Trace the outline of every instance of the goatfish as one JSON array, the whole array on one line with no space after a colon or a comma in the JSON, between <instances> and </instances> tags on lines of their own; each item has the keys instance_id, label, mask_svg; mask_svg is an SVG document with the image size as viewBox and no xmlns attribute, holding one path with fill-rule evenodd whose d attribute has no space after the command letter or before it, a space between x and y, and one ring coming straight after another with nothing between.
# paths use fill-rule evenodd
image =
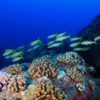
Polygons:
<instances>
[{"instance_id":1,"label":"goatfish","mask_svg":"<svg viewBox=\"0 0 100 100\"><path fill-rule=\"evenodd\" d=\"M79 47L72 49L75 51L85 51L89 49L89 48L84 47L86 48L84 48Z\"/></svg>"},{"instance_id":2,"label":"goatfish","mask_svg":"<svg viewBox=\"0 0 100 100\"><path fill-rule=\"evenodd\" d=\"M32 48L31 48L26 51L29 52L30 52L34 49Z\"/></svg>"},{"instance_id":3,"label":"goatfish","mask_svg":"<svg viewBox=\"0 0 100 100\"><path fill-rule=\"evenodd\" d=\"M49 45L50 45L54 43L56 41L51 41L46 44Z\"/></svg>"},{"instance_id":4,"label":"goatfish","mask_svg":"<svg viewBox=\"0 0 100 100\"><path fill-rule=\"evenodd\" d=\"M56 37L57 33L55 34L50 35L47 37L48 39Z\"/></svg>"},{"instance_id":5,"label":"goatfish","mask_svg":"<svg viewBox=\"0 0 100 100\"><path fill-rule=\"evenodd\" d=\"M80 44L83 45L88 45L97 44L96 41L84 41Z\"/></svg>"},{"instance_id":6,"label":"goatfish","mask_svg":"<svg viewBox=\"0 0 100 100\"><path fill-rule=\"evenodd\" d=\"M96 37L95 36L94 41L96 41L100 40L100 35Z\"/></svg>"},{"instance_id":7,"label":"goatfish","mask_svg":"<svg viewBox=\"0 0 100 100\"><path fill-rule=\"evenodd\" d=\"M49 46L47 47L50 48L63 46L64 43L55 43Z\"/></svg>"},{"instance_id":8,"label":"goatfish","mask_svg":"<svg viewBox=\"0 0 100 100\"><path fill-rule=\"evenodd\" d=\"M63 33L57 34L56 38L63 36L67 33L65 32Z\"/></svg>"},{"instance_id":9,"label":"goatfish","mask_svg":"<svg viewBox=\"0 0 100 100\"><path fill-rule=\"evenodd\" d=\"M69 46L73 48L74 47L76 47L80 45L82 43L80 42L75 42L77 43L73 43L69 45Z\"/></svg>"},{"instance_id":10,"label":"goatfish","mask_svg":"<svg viewBox=\"0 0 100 100\"><path fill-rule=\"evenodd\" d=\"M40 45L37 45L33 47L34 50L40 47Z\"/></svg>"},{"instance_id":11,"label":"goatfish","mask_svg":"<svg viewBox=\"0 0 100 100\"><path fill-rule=\"evenodd\" d=\"M39 38L38 39L30 43L31 46L33 46L40 43L41 45L42 42Z\"/></svg>"},{"instance_id":12,"label":"goatfish","mask_svg":"<svg viewBox=\"0 0 100 100\"><path fill-rule=\"evenodd\" d=\"M12 62L16 62L22 60L20 59L25 59L22 57L17 57L13 59L12 58Z\"/></svg>"},{"instance_id":13,"label":"goatfish","mask_svg":"<svg viewBox=\"0 0 100 100\"><path fill-rule=\"evenodd\" d=\"M55 42L56 41L63 41L68 38L70 38L70 35L66 36L63 36L56 38Z\"/></svg>"},{"instance_id":14,"label":"goatfish","mask_svg":"<svg viewBox=\"0 0 100 100\"><path fill-rule=\"evenodd\" d=\"M5 56L5 59L10 59L11 57L12 56L9 55Z\"/></svg>"},{"instance_id":15,"label":"goatfish","mask_svg":"<svg viewBox=\"0 0 100 100\"><path fill-rule=\"evenodd\" d=\"M16 52L11 55L12 58L17 57L23 54L22 50L21 52Z\"/></svg>"},{"instance_id":16,"label":"goatfish","mask_svg":"<svg viewBox=\"0 0 100 100\"><path fill-rule=\"evenodd\" d=\"M20 50L25 48L25 46L23 45L19 47L18 46L17 50Z\"/></svg>"},{"instance_id":17,"label":"goatfish","mask_svg":"<svg viewBox=\"0 0 100 100\"><path fill-rule=\"evenodd\" d=\"M75 41L82 40L82 37L75 37L70 39L71 41Z\"/></svg>"},{"instance_id":18,"label":"goatfish","mask_svg":"<svg viewBox=\"0 0 100 100\"><path fill-rule=\"evenodd\" d=\"M7 49L3 54L3 56L6 56L11 54L15 52L17 50Z\"/></svg>"}]
</instances>

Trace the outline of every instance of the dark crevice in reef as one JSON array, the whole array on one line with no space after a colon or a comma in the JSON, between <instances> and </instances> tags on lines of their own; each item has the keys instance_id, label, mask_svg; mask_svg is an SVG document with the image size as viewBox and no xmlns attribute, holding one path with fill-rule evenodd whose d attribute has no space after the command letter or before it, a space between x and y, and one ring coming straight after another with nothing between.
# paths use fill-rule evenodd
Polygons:
<instances>
[{"instance_id":1,"label":"dark crevice in reef","mask_svg":"<svg viewBox=\"0 0 100 100\"><path fill-rule=\"evenodd\" d=\"M96 70L95 77L100 77L100 42L99 40L97 45L95 45L91 46L91 49L85 52L81 52L80 55L83 56L83 57L89 65L94 66ZM79 32L76 36L79 36L83 38L83 40L92 40L99 35L100 35L100 14L98 14L91 22L91 23Z\"/></svg>"}]
</instances>

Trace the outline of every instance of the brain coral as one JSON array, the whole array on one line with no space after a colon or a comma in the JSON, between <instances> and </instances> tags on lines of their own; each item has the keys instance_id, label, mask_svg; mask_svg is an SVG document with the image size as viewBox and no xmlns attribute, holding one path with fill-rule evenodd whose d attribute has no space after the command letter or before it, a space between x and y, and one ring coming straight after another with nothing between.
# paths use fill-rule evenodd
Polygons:
<instances>
[{"instance_id":1,"label":"brain coral","mask_svg":"<svg viewBox=\"0 0 100 100\"><path fill-rule=\"evenodd\" d=\"M84 59L81 58L83 57L79 57L81 56L77 54L79 53L73 52L66 52L65 54L61 55L60 55L57 57L57 61L60 66L64 66L68 65L72 66L79 65L85 65L85 63Z\"/></svg>"},{"instance_id":2,"label":"brain coral","mask_svg":"<svg viewBox=\"0 0 100 100\"><path fill-rule=\"evenodd\" d=\"M8 73L2 72L0 70L0 85L1 83L0 88L2 89L6 89L8 84L10 80L11 75L7 74Z\"/></svg>"},{"instance_id":3,"label":"brain coral","mask_svg":"<svg viewBox=\"0 0 100 100\"><path fill-rule=\"evenodd\" d=\"M18 74L22 72L22 66L19 64L12 64L14 65L10 65L6 68L6 72L12 74Z\"/></svg>"},{"instance_id":4,"label":"brain coral","mask_svg":"<svg viewBox=\"0 0 100 100\"><path fill-rule=\"evenodd\" d=\"M10 81L8 86L8 90L13 93L17 93L23 91L26 87L26 82L24 78L23 77L14 75L11 79L11 81Z\"/></svg>"},{"instance_id":5,"label":"brain coral","mask_svg":"<svg viewBox=\"0 0 100 100\"><path fill-rule=\"evenodd\" d=\"M23 92L19 95L18 94L14 96L19 97L22 99L20 100L66 100L65 94L61 92L58 88L55 87L51 84L38 84L35 86L30 85L28 89L29 90L27 90Z\"/></svg>"},{"instance_id":6,"label":"brain coral","mask_svg":"<svg viewBox=\"0 0 100 100\"><path fill-rule=\"evenodd\" d=\"M53 78L56 78L58 71L58 69L51 67L43 66L45 67L39 66L37 67L32 65L29 69L28 71L29 71L31 77L35 79L39 78L43 76L47 76L46 77L51 79Z\"/></svg>"},{"instance_id":7,"label":"brain coral","mask_svg":"<svg viewBox=\"0 0 100 100\"><path fill-rule=\"evenodd\" d=\"M67 70L67 75L72 81L77 83L82 82L83 78L83 77L80 71L79 71L75 68L71 68Z\"/></svg>"}]
</instances>

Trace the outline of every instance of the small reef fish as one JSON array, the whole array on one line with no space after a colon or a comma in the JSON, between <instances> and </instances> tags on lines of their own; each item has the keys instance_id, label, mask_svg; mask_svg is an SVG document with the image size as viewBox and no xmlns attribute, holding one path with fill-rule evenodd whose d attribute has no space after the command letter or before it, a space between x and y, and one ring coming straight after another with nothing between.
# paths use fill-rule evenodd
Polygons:
<instances>
[{"instance_id":1,"label":"small reef fish","mask_svg":"<svg viewBox=\"0 0 100 100\"><path fill-rule=\"evenodd\" d=\"M97 44L96 41L84 41L80 44L83 45L88 45Z\"/></svg>"},{"instance_id":2,"label":"small reef fish","mask_svg":"<svg viewBox=\"0 0 100 100\"><path fill-rule=\"evenodd\" d=\"M16 52L11 55L12 58L17 57L23 54L22 50L21 52Z\"/></svg>"},{"instance_id":3,"label":"small reef fish","mask_svg":"<svg viewBox=\"0 0 100 100\"><path fill-rule=\"evenodd\" d=\"M82 38L80 37L75 37L70 39L72 40L70 41L75 41L82 40Z\"/></svg>"},{"instance_id":4,"label":"small reef fish","mask_svg":"<svg viewBox=\"0 0 100 100\"><path fill-rule=\"evenodd\" d=\"M29 52L30 52L34 49L32 48L30 48L26 51Z\"/></svg>"},{"instance_id":5,"label":"small reef fish","mask_svg":"<svg viewBox=\"0 0 100 100\"><path fill-rule=\"evenodd\" d=\"M40 47L40 45L37 45L33 47L34 50Z\"/></svg>"},{"instance_id":6,"label":"small reef fish","mask_svg":"<svg viewBox=\"0 0 100 100\"><path fill-rule=\"evenodd\" d=\"M25 46L23 45L19 47L18 46L17 50L20 50L25 48Z\"/></svg>"},{"instance_id":7,"label":"small reef fish","mask_svg":"<svg viewBox=\"0 0 100 100\"><path fill-rule=\"evenodd\" d=\"M50 35L47 37L48 39L53 38L57 36L57 33L55 34Z\"/></svg>"},{"instance_id":8,"label":"small reef fish","mask_svg":"<svg viewBox=\"0 0 100 100\"><path fill-rule=\"evenodd\" d=\"M69 45L69 46L73 48L74 47L76 47L80 45L82 43L79 42L75 42L77 43L73 43Z\"/></svg>"},{"instance_id":9,"label":"small reef fish","mask_svg":"<svg viewBox=\"0 0 100 100\"><path fill-rule=\"evenodd\" d=\"M50 48L63 46L64 43L55 43L49 46L47 47Z\"/></svg>"},{"instance_id":10,"label":"small reef fish","mask_svg":"<svg viewBox=\"0 0 100 100\"><path fill-rule=\"evenodd\" d=\"M4 59L10 59L12 57L8 55L4 57L6 58Z\"/></svg>"},{"instance_id":11,"label":"small reef fish","mask_svg":"<svg viewBox=\"0 0 100 100\"><path fill-rule=\"evenodd\" d=\"M22 57L19 57L12 59L12 62L16 62L22 60L20 59L25 59Z\"/></svg>"},{"instance_id":12,"label":"small reef fish","mask_svg":"<svg viewBox=\"0 0 100 100\"><path fill-rule=\"evenodd\" d=\"M38 39L30 43L31 47L32 46L39 44L39 43L42 44L42 42L38 37Z\"/></svg>"},{"instance_id":13,"label":"small reef fish","mask_svg":"<svg viewBox=\"0 0 100 100\"><path fill-rule=\"evenodd\" d=\"M67 33L65 32L63 33L57 34L56 38L63 36Z\"/></svg>"},{"instance_id":14,"label":"small reef fish","mask_svg":"<svg viewBox=\"0 0 100 100\"><path fill-rule=\"evenodd\" d=\"M9 49L7 49L3 54L3 56L6 56L11 54L15 52L15 50Z\"/></svg>"},{"instance_id":15,"label":"small reef fish","mask_svg":"<svg viewBox=\"0 0 100 100\"><path fill-rule=\"evenodd\" d=\"M78 47L76 48L72 49L75 51L86 51L90 48L84 48Z\"/></svg>"},{"instance_id":16,"label":"small reef fish","mask_svg":"<svg viewBox=\"0 0 100 100\"><path fill-rule=\"evenodd\" d=\"M50 45L54 43L56 41L51 41L46 44L49 45Z\"/></svg>"},{"instance_id":17,"label":"small reef fish","mask_svg":"<svg viewBox=\"0 0 100 100\"><path fill-rule=\"evenodd\" d=\"M96 41L100 40L100 36L98 36L94 38L94 41Z\"/></svg>"},{"instance_id":18,"label":"small reef fish","mask_svg":"<svg viewBox=\"0 0 100 100\"><path fill-rule=\"evenodd\" d=\"M56 41L62 41L70 37L69 35L67 36L63 36L56 38L55 42Z\"/></svg>"}]
</instances>

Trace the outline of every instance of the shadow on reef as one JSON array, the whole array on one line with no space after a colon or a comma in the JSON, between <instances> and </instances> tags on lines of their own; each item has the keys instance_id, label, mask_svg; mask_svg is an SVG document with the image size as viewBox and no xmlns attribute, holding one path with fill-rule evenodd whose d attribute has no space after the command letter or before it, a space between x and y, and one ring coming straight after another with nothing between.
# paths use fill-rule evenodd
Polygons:
<instances>
[{"instance_id":1,"label":"shadow on reef","mask_svg":"<svg viewBox=\"0 0 100 100\"><path fill-rule=\"evenodd\" d=\"M99 73L100 69L100 45L95 45L91 46L90 50L87 50L89 51L79 53L86 61L89 65L94 66L96 70L95 77L100 77L100 71ZM93 40L96 36L100 35L100 14L98 14L91 22L91 23L79 32L76 36L82 37L84 41L85 40Z\"/></svg>"}]
</instances>

